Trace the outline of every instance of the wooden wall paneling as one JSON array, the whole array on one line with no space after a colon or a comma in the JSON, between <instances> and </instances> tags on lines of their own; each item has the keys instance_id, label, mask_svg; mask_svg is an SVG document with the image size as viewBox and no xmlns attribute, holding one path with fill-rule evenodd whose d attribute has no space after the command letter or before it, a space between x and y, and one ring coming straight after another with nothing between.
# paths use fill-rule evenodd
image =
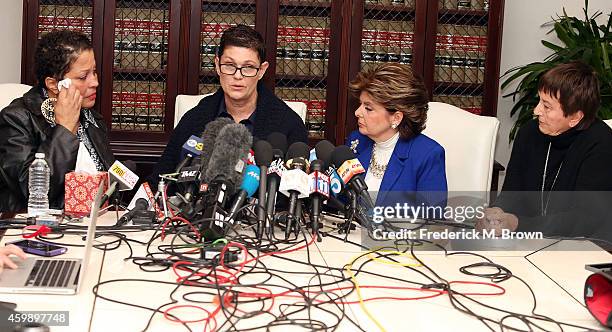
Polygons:
<instances>
[{"instance_id":1,"label":"wooden wall paneling","mask_svg":"<svg viewBox=\"0 0 612 332\"><path fill-rule=\"evenodd\" d=\"M504 4L504 0L491 0L490 5L488 27L488 31L487 56L485 64L485 81L483 115L490 116L497 116L498 93L499 89L501 53L503 30Z\"/></svg>"},{"instance_id":2,"label":"wooden wall paneling","mask_svg":"<svg viewBox=\"0 0 612 332\"><path fill-rule=\"evenodd\" d=\"M438 0L419 0L420 5L419 7L421 15L425 14L426 16L421 21L422 26L419 28L421 32L424 32L425 42L421 45L423 46L422 53L423 64L422 69L422 77L429 94L430 101L433 95L434 85L434 74L435 68L436 46L437 25L438 17ZM426 10L422 8L426 6ZM425 6L424 2L428 4Z\"/></svg>"},{"instance_id":3,"label":"wooden wall paneling","mask_svg":"<svg viewBox=\"0 0 612 332\"><path fill-rule=\"evenodd\" d=\"M344 31L348 31L348 25L350 21L346 16L346 6L344 1L332 1L331 8L331 23L329 53L327 81L327 110L325 118L326 130L325 139L333 143L338 142L338 136L345 131L344 126L344 105L346 104L341 97L343 93L343 85L342 75L346 75L346 71L342 73L341 70L342 66L341 62L347 51L343 52L343 43L347 43Z\"/></svg>"},{"instance_id":4,"label":"wooden wall paneling","mask_svg":"<svg viewBox=\"0 0 612 332\"><path fill-rule=\"evenodd\" d=\"M348 84L360 70L361 66L362 40L362 36L364 16L364 0L351 0L346 2L343 11L343 31L351 31L348 35L344 32L341 42L340 48L344 50L350 50L342 53L348 54L348 57L343 57L340 62L340 66L338 104L338 117L339 129L336 135L335 144L343 144L350 132L357 129L357 123L354 114L354 110L359 106L357 98L352 97L348 89Z\"/></svg>"},{"instance_id":5,"label":"wooden wall paneling","mask_svg":"<svg viewBox=\"0 0 612 332\"><path fill-rule=\"evenodd\" d=\"M106 122L109 133L109 137L111 140L114 138L111 132L112 114L113 77L114 65L114 44L115 16L116 0L106 0L103 13L104 21L102 32L105 37L103 40L102 51L102 69L99 76L100 86L98 89L101 95L100 104L100 110Z\"/></svg>"}]
</instances>

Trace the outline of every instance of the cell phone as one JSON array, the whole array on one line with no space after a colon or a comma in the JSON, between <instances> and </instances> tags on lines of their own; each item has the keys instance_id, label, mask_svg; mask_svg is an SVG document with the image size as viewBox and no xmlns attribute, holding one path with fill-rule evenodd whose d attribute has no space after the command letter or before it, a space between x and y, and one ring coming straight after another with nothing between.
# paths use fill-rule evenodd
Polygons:
<instances>
[{"instance_id":1,"label":"cell phone","mask_svg":"<svg viewBox=\"0 0 612 332\"><path fill-rule=\"evenodd\" d=\"M71 84L71 80L69 77L58 82L58 87L57 85L58 91L61 91L62 88L64 88L68 89Z\"/></svg>"},{"instance_id":2,"label":"cell phone","mask_svg":"<svg viewBox=\"0 0 612 332\"><path fill-rule=\"evenodd\" d=\"M24 252L36 255L48 257L56 256L65 253L68 248L59 246L38 241L30 240L20 240L6 244L12 244L21 248Z\"/></svg>"}]
</instances>

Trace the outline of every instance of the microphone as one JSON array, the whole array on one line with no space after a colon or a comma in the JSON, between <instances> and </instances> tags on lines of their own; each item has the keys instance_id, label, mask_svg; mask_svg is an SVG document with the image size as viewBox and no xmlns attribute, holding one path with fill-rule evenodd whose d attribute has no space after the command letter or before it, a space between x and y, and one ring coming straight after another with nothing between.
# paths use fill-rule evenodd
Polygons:
<instances>
[{"instance_id":1,"label":"microphone","mask_svg":"<svg viewBox=\"0 0 612 332\"><path fill-rule=\"evenodd\" d=\"M312 206L311 215L313 232L318 235L318 241L321 241L318 231L319 217L321 210L321 198L325 199L330 197L330 178L323 172L324 164L322 160L316 159L310 163L311 173L309 174L310 182L310 186L309 190Z\"/></svg>"},{"instance_id":2,"label":"microphone","mask_svg":"<svg viewBox=\"0 0 612 332\"><path fill-rule=\"evenodd\" d=\"M135 216L135 214L141 211L148 211L149 207L149 202L147 199L143 198L138 198L135 203L134 207L128 212L123 215L123 216L119 218L116 225L119 226L125 225L128 222Z\"/></svg>"},{"instance_id":3,"label":"microphone","mask_svg":"<svg viewBox=\"0 0 612 332\"><path fill-rule=\"evenodd\" d=\"M234 121L228 118L223 117L210 122L206 125L205 129L202 134L202 150L200 155L201 159L200 174L200 179L201 181L207 168L210 159L214 150L218 135L219 135L222 128L230 124L234 124Z\"/></svg>"},{"instance_id":4,"label":"microphone","mask_svg":"<svg viewBox=\"0 0 612 332\"><path fill-rule=\"evenodd\" d=\"M200 156L202 152L203 145L203 141L201 138L194 135L191 135L189 139L183 144L182 148L181 157L182 161L177 165L175 173L179 173L184 167L189 165L194 158Z\"/></svg>"},{"instance_id":5,"label":"microphone","mask_svg":"<svg viewBox=\"0 0 612 332\"><path fill-rule=\"evenodd\" d=\"M289 148L286 155L286 165L287 169L283 174L281 181L279 190L284 194L289 196L289 202L287 224L285 231L285 236L287 239L293 226L293 222L296 217L296 208L298 203L298 199L309 196L309 178L307 173L309 168L309 164L308 160L309 154L309 146L302 142L294 142Z\"/></svg>"},{"instance_id":6,"label":"microphone","mask_svg":"<svg viewBox=\"0 0 612 332\"><path fill-rule=\"evenodd\" d=\"M335 148L331 155L331 161L334 166L341 165L337 168L339 177L342 179L343 183L359 197L363 200L368 210L373 209L374 205L370 196L369 197L368 189L362 174L365 173L365 170L350 148L347 146L343 145Z\"/></svg>"},{"instance_id":7,"label":"microphone","mask_svg":"<svg viewBox=\"0 0 612 332\"><path fill-rule=\"evenodd\" d=\"M163 218L164 216L163 212L160 208L155 199L155 196L152 191L148 182L143 182L138 189L136 193L130 202L127 206L128 210L132 210L135 206L137 201L142 198L146 200L152 204L152 210L156 212L158 218Z\"/></svg>"},{"instance_id":8,"label":"microphone","mask_svg":"<svg viewBox=\"0 0 612 332\"><path fill-rule=\"evenodd\" d=\"M326 140L324 140L317 143L315 147L316 155L316 159L319 159L323 161L324 165L327 169L326 173L330 179L330 192L335 198L339 195L342 190L343 185L342 180L339 176L335 168L336 167L331 166L331 157L335 147L332 143Z\"/></svg>"},{"instance_id":9,"label":"microphone","mask_svg":"<svg viewBox=\"0 0 612 332\"><path fill-rule=\"evenodd\" d=\"M263 233L262 228L269 229L268 221L266 218L266 212L265 208L266 204L266 198L267 172L273 158L272 145L268 142L264 140L259 140L254 145L254 156L256 165L259 165L260 171L258 206L256 209L256 213L258 222L257 230L257 234L261 237Z\"/></svg>"},{"instance_id":10,"label":"microphone","mask_svg":"<svg viewBox=\"0 0 612 332\"><path fill-rule=\"evenodd\" d=\"M281 133L275 132L268 135L267 140L272 147L273 160L270 165L267 172L267 189L266 212L268 220L273 221L274 219L276 200L277 193L282 176L285 170L284 157L287 150L287 139L285 135ZM271 223L268 235L272 235L273 229L273 225Z\"/></svg>"},{"instance_id":11,"label":"microphone","mask_svg":"<svg viewBox=\"0 0 612 332\"><path fill-rule=\"evenodd\" d=\"M247 165L240 189L240 190L235 199L229 210L227 220L233 224L233 220L235 217L238 211L244 204L245 200L253 195L258 188L260 181L260 170L258 166L252 165Z\"/></svg>"},{"instance_id":12,"label":"microphone","mask_svg":"<svg viewBox=\"0 0 612 332\"><path fill-rule=\"evenodd\" d=\"M137 168L134 162L130 160L125 161L125 165L117 160L111 165L108 171L110 184L109 187L102 197L100 204L100 208L105 204L107 200L111 197L116 190L123 191L128 190L132 190L135 186L138 181L139 177L131 170Z\"/></svg>"},{"instance_id":13,"label":"microphone","mask_svg":"<svg viewBox=\"0 0 612 332\"><path fill-rule=\"evenodd\" d=\"M210 224L211 236L218 237L219 234L224 234L225 222L227 214L223 209L226 203L227 196L232 195L236 184L242 182L243 173L246 165L246 161L253 140L252 136L248 130L244 125L232 123L227 125L222 128L217 137L215 147L210 157L209 163L204 176L204 181L210 185L208 190L210 201L209 208L205 211L205 215L212 218L213 222Z\"/></svg>"}]
</instances>

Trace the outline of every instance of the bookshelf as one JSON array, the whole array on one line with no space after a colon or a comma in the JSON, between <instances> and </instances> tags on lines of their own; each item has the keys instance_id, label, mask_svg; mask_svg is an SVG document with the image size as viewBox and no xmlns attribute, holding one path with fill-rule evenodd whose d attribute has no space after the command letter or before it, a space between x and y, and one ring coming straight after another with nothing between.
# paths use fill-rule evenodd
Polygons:
<instances>
[{"instance_id":1,"label":"bookshelf","mask_svg":"<svg viewBox=\"0 0 612 332\"><path fill-rule=\"evenodd\" d=\"M358 71L388 61L409 64L424 80L433 100L454 104L470 112L487 116L496 116L496 109L504 0L189 0L32 0L24 3L24 42L22 82L33 85L32 62L36 39L45 32L60 28L79 29L92 37L100 74L100 92L96 106L103 115L109 127L112 147L117 155L144 163L155 163L173 129L175 98L177 94L204 94L216 91L218 84L213 59L222 31L228 27L240 23L254 27L264 38L270 65L263 82L283 100L306 102L308 109L306 121L312 143L324 138L339 145L356 126L353 112L357 105L346 86Z\"/></svg>"}]
</instances>

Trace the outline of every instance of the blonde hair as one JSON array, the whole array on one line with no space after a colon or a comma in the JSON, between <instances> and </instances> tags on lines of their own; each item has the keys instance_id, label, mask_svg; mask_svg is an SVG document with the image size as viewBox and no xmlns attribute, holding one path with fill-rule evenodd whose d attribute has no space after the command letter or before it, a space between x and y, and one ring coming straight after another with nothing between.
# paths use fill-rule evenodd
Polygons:
<instances>
[{"instance_id":1,"label":"blonde hair","mask_svg":"<svg viewBox=\"0 0 612 332\"><path fill-rule=\"evenodd\" d=\"M401 138L406 139L413 137L423 131L426 124L429 97L423 81L418 77L414 75L411 67L409 66L397 63L384 63L374 68L363 71L358 73L355 79L350 82L349 89L354 96L358 98L362 92L366 92L377 102L383 105L389 113L402 112L403 118L398 127Z\"/></svg>"}]
</instances>

